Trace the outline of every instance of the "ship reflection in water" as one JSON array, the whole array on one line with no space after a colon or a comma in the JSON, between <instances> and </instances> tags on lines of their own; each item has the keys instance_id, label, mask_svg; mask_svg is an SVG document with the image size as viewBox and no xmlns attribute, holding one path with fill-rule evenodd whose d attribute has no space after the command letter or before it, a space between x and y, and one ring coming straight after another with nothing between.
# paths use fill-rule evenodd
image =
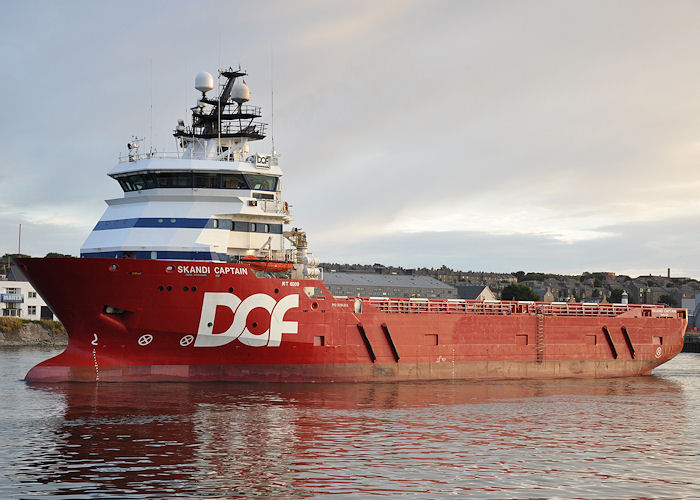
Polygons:
<instances>
[{"instance_id":1,"label":"ship reflection in water","mask_svg":"<svg viewBox=\"0 0 700 500\"><path fill-rule=\"evenodd\" d=\"M15 473L22 494L58 493L70 496L140 497L269 495L279 497L299 497L326 494L412 494L435 497L450 494L469 494L479 497L532 497L557 496L594 497L683 496L700 494L694 472L697 468L697 432L691 433L699 404L688 401L689 389L672 377L651 376L628 379L488 382L306 385L239 384L76 384L28 386L30 391L62 409L46 420L48 427L34 441L32 457L22 457ZM693 381L697 385L700 375L696 369Z\"/></svg>"}]
</instances>

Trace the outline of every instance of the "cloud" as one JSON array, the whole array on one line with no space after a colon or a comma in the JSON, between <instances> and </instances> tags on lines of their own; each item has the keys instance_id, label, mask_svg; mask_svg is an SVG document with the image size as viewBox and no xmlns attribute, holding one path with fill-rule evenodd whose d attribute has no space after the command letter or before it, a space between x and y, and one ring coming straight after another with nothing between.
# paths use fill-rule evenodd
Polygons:
<instances>
[{"instance_id":1,"label":"cloud","mask_svg":"<svg viewBox=\"0 0 700 500\"><path fill-rule=\"evenodd\" d=\"M670 267L674 276L700 276L700 263L693 257L694 251L683 244L694 221L695 217L683 217L675 220L660 221L652 224L640 223L612 225L598 228L609 235L605 238L587 239L570 244L548 235L522 234L496 234L484 231L460 231L401 233L390 233L367 240L348 240L344 246L335 241L328 242L312 240L315 249L323 255L333 255L328 261L368 263L378 262L409 267L439 267L443 264L457 269L494 272L539 271L567 274L579 274L585 271L613 271L619 274L665 274L666 268Z\"/></svg>"},{"instance_id":2,"label":"cloud","mask_svg":"<svg viewBox=\"0 0 700 500\"><path fill-rule=\"evenodd\" d=\"M79 2L8 4L0 24L0 43L3 48L0 91L7 96L6 119L0 125L0 226L0 251L14 251L14 226L26 223L27 249L38 254L53 250L75 253L104 208L103 199L121 196L119 186L105 175L131 135L152 135L157 150L174 150L171 129L198 97L191 85L196 72L242 63L255 101L270 122L273 84L275 146L282 154L285 197L294 205L296 225L307 230L315 254L325 260L408 262L413 266L447 264L494 270L607 270L677 268L697 273L692 249L700 245L700 237L685 227L700 214L696 174L700 151L700 69L691 64L700 45L696 22L700 9L696 3L618 2L327 2L309 0L291 3L261 2L250 4L214 1L207 7L220 15L203 22L201 7L184 1L110 4ZM271 150L269 137L258 146Z\"/></svg>"}]
</instances>

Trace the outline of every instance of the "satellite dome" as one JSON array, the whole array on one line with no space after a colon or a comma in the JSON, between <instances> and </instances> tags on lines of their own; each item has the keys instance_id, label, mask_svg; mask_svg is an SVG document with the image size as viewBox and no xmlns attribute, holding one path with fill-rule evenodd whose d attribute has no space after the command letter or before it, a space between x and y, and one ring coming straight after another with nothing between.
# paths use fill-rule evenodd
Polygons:
<instances>
[{"instance_id":1,"label":"satellite dome","mask_svg":"<svg viewBox=\"0 0 700 500\"><path fill-rule=\"evenodd\" d=\"M211 73L205 72L201 72L196 75L195 80L195 88L201 92L206 93L214 88L214 79Z\"/></svg>"},{"instance_id":2,"label":"satellite dome","mask_svg":"<svg viewBox=\"0 0 700 500\"><path fill-rule=\"evenodd\" d=\"M242 79L243 78L238 78L235 82L232 89L231 95L231 99L239 104L249 101L250 97L250 90Z\"/></svg>"}]
</instances>

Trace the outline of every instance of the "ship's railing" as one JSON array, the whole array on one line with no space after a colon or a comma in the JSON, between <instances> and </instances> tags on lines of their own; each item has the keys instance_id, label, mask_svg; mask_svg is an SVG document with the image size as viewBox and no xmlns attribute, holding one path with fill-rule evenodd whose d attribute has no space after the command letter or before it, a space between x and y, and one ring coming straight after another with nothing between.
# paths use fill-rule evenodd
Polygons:
<instances>
[{"instance_id":1,"label":"ship's railing","mask_svg":"<svg viewBox=\"0 0 700 500\"><path fill-rule=\"evenodd\" d=\"M119 163L132 162L149 159L201 159L224 161L243 162L255 163L255 155L248 152L233 151L223 156L217 157L211 157L205 158L198 155L192 158L191 153L185 150L175 152L153 151L144 153L124 152L120 153L119 158ZM277 166L277 157L273 156L270 165Z\"/></svg>"},{"instance_id":2,"label":"ship's railing","mask_svg":"<svg viewBox=\"0 0 700 500\"><path fill-rule=\"evenodd\" d=\"M154 151L149 152L141 153L129 153L131 152L124 153L120 153L119 158L119 163L128 162L133 162L148 159L183 159L183 152L172 152Z\"/></svg>"},{"instance_id":3,"label":"ship's railing","mask_svg":"<svg viewBox=\"0 0 700 500\"><path fill-rule=\"evenodd\" d=\"M279 201L273 200L257 200L257 205L266 213L276 214L281 215L292 215L292 207L286 202Z\"/></svg>"},{"instance_id":4,"label":"ship's railing","mask_svg":"<svg viewBox=\"0 0 700 500\"><path fill-rule=\"evenodd\" d=\"M528 314L541 314L549 316L582 316L599 317L604 316L615 317L635 309L642 311L642 316L668 317L680 317L686 312L682 309L668 308L659 305L639 304L628 304L543 302L484 301L476 300L448 299L396 298L366 297L344 299L355 304L358 299L363 303L371 305L386 313L451 313L497 315Z\"/></svg>"},{"instance_id":5,"label":"ship's railing","mask_svg":"<svg viewBox=\"0 0 700 500\"><path fill-rule=\"evenodd\" d=\"M259 117L262 115L261 107L253 105L244 105L240 106L239 104L230 102L223 105L222 110L222 114L235 115L255 115ZM239 118L238 116L234 116L230 118L226 118L226 120L247 119L245 118ZM213 115L217 114L216 107L210 112L206 114Z\"/></svg>"}]
</instances>

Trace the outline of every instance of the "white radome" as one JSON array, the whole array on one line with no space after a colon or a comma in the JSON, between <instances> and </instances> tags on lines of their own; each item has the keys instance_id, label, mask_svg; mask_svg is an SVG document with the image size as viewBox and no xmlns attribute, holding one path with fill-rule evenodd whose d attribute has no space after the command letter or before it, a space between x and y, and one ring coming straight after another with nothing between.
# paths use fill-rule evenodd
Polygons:
<instances>
[{"instance_id":1,"label":"white radome","mask_svg":"<svg viewBox=\"0 0 700 500\"><path fill-rule=\"evenodd\" d=\"M196 75L195 80L195 89L203 93L213 90L214 86L214 79L212 74L208 72L201 72Z\"/></svg>"},{"instance_id":2,"label":"white radome","mask_svg":"<svg viewBox=\"0 0 700 500\"><path fill-rule=\"evenodd\" d=\"M250 97L250 91L248 87L241 78L238 78L233 85L231 99L236 102L240 104L249 101Z\"/></svg>"}]
</instances>

